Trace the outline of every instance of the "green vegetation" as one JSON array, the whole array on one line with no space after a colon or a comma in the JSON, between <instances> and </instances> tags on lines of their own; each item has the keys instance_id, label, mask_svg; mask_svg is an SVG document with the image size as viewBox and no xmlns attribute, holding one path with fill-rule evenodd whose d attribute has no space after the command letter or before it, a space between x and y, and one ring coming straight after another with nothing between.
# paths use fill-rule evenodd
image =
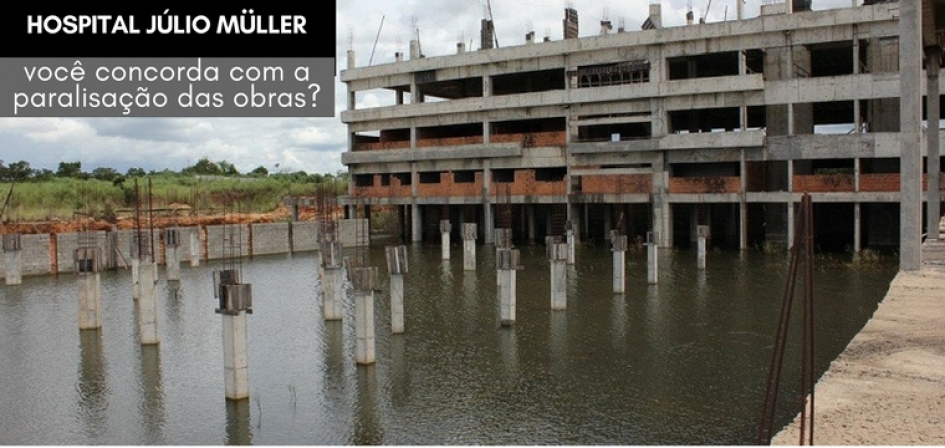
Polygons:
<instances>
[{"instance_id":1,"label":"green vegetation","mask_svg":"<svg viewBox=\"0 0 945 448\"><path fill-rule=\"evenodd\" d=\"M187 206L202 214L221 211L227 201L237 200L234 206L247 213L264 213L276 210L286 195L315 195L318 191L334 190L335 194L342 195L347 193L347 174L308 174L303 171L271 174L263 167L257 168L247 175L241 175L232 164L225 161L214 162L204 158L177 173L169 170L146 173L142 168L131 168L124 175L111 168L97 168L89 172L82 172L81 162L61 162L57 171L31 169L26 161L5 164L0 160L0 200L5 200L14 182L13 192L3 214L3 220L25 221L55 219L70 219L79 214L110 219L134 207L136 180L142 200L146 202L149 178L151 182L152 206L157 208Z\"/></svg>"}]
</instances>

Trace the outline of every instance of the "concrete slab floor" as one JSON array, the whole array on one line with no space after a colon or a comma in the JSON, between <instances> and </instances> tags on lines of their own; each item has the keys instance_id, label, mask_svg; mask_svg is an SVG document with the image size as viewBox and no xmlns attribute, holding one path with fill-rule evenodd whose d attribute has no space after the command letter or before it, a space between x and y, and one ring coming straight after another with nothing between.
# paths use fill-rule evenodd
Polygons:
<instances>
[{"instance_id":1,"label":"concrete slab floor","mask_svg":"<svg viewBox=\"0 0 945 448\"><path fill-rule=\"evenodd\" d=\"M873 316L818 381L815 388L814 444L822 445L945 445L945 317L945 240L923 243L923 265L919 271L900 272L891 283L889 291ZM795 445L799 443L798 426L800 420L796 419L772 439L772 445Z\"/></svg>"}]
</instances>

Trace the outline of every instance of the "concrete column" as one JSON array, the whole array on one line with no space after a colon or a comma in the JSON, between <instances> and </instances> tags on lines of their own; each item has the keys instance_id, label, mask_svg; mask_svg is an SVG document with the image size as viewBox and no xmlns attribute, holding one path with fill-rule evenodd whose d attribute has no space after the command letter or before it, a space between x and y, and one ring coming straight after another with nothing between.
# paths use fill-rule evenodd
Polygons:
<instances>
[{"instance_id":1,"label":"concrete column","mask_svg":"<svg viewBox=\"0 0 945 448\"><path fill-rule=\"evenodd\" d=\"M477 227L475 223L463 223L464 259L464 270L469 271L476 271L476 245Z\"/></svg>"},{"instance_id":2,"label":"concrete column","mask_svg":"<svg viewBox=\"0 0 945 448\"><path fill-rule=\"evenodd\" d=\"M900 270L907 271L919 270L921 266L922 178L921 117L921 89L922 51L921 42L922 18L922 9L918 0L900 0L899 36L900 100L900 146L901 150L900 163L901 180L900 213Z\"/></svg>"},{"instance_id":3,"label":"concrete column","mask_svg":"<svg viewBox=\"0 0 945 448\"><path fill-rule=\"evenodd\" d=\"M790 202L785 205L787 205L787 247L789 250L793 247L794 241L795 226L794 223L794 202Z\"/></svg>"},{"instance_id":4,"label":"concrete column","mask_svg":"<svg viewBox=\"0 0 945 448\"><path fill-rule=\"evenodd\" d=\"M140 278L139 274L140 270L140 261L136 258L132 258L131 263L132 289L133 300L138 300L140 297Z\"/></svg>"},{"instance_id":5,"label":"concrete column","mask_svg":"<svg viewBox=\"0 0 945 448\"><path fill-rule=\"evenodd\" d=\"M605 240L609 241L611 237L612 221L612 212L610 204L602 204L604 208L604 236Z\"/></svg>"},{"instance_id":6,"label":"concrete column","mask_svg":"<svg viewBox=\"0 0 945 448\"><path fill-rule=\"evenodd\" d=\"M225 395L228 400L239 400L249 398L247 332L247 319L245 311L234 314L222 314L222 326L224 353Z\"/></svg>"},{"instance_id":7,"label":"concrete column","mask_svg":"<svg viewBox=\"0 0 945 448\"><path fill-rule=\"evenodd\" d=\"M530 244L534 244L536 239L536 220L534 206L533 204L525 204L526 215L527 225L527 237Z\"/></svg>"},{"instance_id":8,"label":"concrete column","mask_svg":"<svg viewBox=\"0 0 945 448\"><path fill-rule=\"evenodd\" d=\"M498 287L500 299L500 320L502 326L509 326L513 325L516 319L516 270L519 258L519 251L512 249L499 249L498 253L497 268L498 266L497 277Z\"/></svg>"},{"instance_id":9,"label":"concrete column","mask_svg":"<svg viewBox=\"0 0 945 448\"><path fill-rule=\"evenodd\" d=\"M566 230L566 243L568 247L567 264L571 265L575 264L575 237L574 233L573 227Z\"/></svg>"},{"instance_id":10,"label":"concrete column","mask_svg":"<svg viewBox=\"0 0 945 448\"><path fill-rule=\"evenodd\" d=\"M939 188L940 180L940 159L939 132L940 108L939 88L940 54L941 48L933 47L930 51L926 51L928 69L927 90L927 120L928 124L926 133L927 149L927 196L926 200L927 212L927 222L926 227L927 239L940 239L939 223L941 215L940 205L941 199Z\"/></svg>"},{"instance_id":11,"label":"concrete column","mask_svg":"<svg viewBox=\"0 0 945 448\"><path fill-rule=\"evenodd\" d=\"M151 262L139 262L139 296L137 309L138 313L138 325L140 341L141 345L152 345L160 343L160 335L158 327L158 311L156 291L156 266Z\"/></svg>"},{"instance_id":12,"label":"concrete column","mask_svg":"<svg viewBox=\"0 0 945 448\"><path fill-rule=\"evenodd\" d=\"M356 342L356 363L362 365L368 365L376 362L375 345L374 313L374 294L373 290L377 271L375 267L356 267L352 269L349 265L350 277L354 291L355 313L354 319Z\"/></svg>"},{"instance_id":13,"label":"concrete column","mask_svg":"<svg viewBox=\"0 0 945 448\"><path fill-rule=\"evenodd\" d=\"M346 59L348 69L354 69L356 66L355 54L356 54L354 50L347 50L347 61Z\"/></svg>"},{"instance_id":14,"label":"concrete column","mask_svg":"<svg viewBox=\"0 0 945 448\"><path fill-rule=\"evenodd\" d=\"M323 311L323 316L325 320L341 320L343 317L343 271L341 266L325 266L323 271L324 275L322 284L323 286L323 301L322 305Z\"/></svg>"},{"instance_id":15,"label":"concrete column","mask_svg":"<svg viewBox=\"0 0 945 448\"><path fill-rule=\"evenodd\" d=\"M450 260L450 242L451 224L449 220L440 220L441 246L441 260Z\"/></svg>"},{"instance_id":16,"label":"concrete column","mask_svg":"<svg viewBox=\"0 0 945 448\"><path fill-rule=\"evenodd\" d=\"M853 243L854 247L853 249L855 254L858 254L861 250L861 203L855 201L854 206L854 239Z\"/></svg>"},{"instance_id":17,"label":"concrete column","mask_svg":"<svg viewBox=\"0 0 945 448\"><path fill-rule=\"evenodd\" d=\"M180 281L180 275L179 246L165 246L165 261L166 279L169 281Z\"/></svg>"},{"instance_id":18,"label":"concrete column","mask_svg":"<svg viewBox=\"0 0 945 448\"><path fill-rule=\"evenodd\" d=\"M414 242L418 242L422 241L422 218L419 203L418 205L415 198L411 206L411 240Z\"/></svg>"},{"instance_id":19,"label":"concrete column","mask_svg":"<svg viewBox=\"0 0 945 448\"><path fill-rule=\"evenodd\" d=\"M554 242L554 237L548 237L546 240L546 250L550 266L550 288L551 310L565 310L567 303L567 286L566 263L568 255L568 245L565 243L558 243Z\"/></svg>"},{"instance_id":20,"label":"concrete column","mask_svg":"<svg viewBox=\"0 0 945 448\"><path fill-rule=\"evenodd\" d=\"M190 229L189 235L190 253L190 263L191 267L196 267L200 265L201 248L200 237L200 227L197 226ZM297 206L293 206L293 210L297 213ZM297 215L294 220L297 221Z\"/></svg>"},{"instance_id":21,"label":"concrete column","mask_svg":"<svg viewBox=\"0 0 945 448\"><path fill-rule=\"evenodd\" d=\"M492 176L489 159L483 161L482 192L483 200L484 244L494 244L494 231L495 227L494 222L492 206L492 196L491 192Z\"/></svg>"},{"instance_id":22,"label":"concrete column","mask_svg":"<svg viewBox=\"0 0 945 448\"><path fill-rule=\"evenodd\" d=\"M97 272L79 273L77 280L79 300L79 330L102 329L101 292L100 273Z\"/></svg>"},{"instance_id":23,"label":"concrete column","mask_svg":"<svg viewBox=\"0 0 945 448\"><path fill-rule=\"evenodd\" d=\"M404 307L404 297L403 274L391 274L389 279L390 287L391 324L393 334L400 334L404 333L405 326Z\"/></svg>"},{"instance_id":24,"label":"concrete column","mask_svg":"<svg viewBox=\"0 0 945 448\"><path fill-rule=\"evenodd\" d=\"M654 232L647 232L647 276L648 284L658 284L658 274L659 270L658 265L658 246L659 236L654 234Z\"/></svg>"},{"instance_id":25,"label":"concrete column","mask_svg":"<svg viewBox=\"0 0 945 448\"><path fill-rule=\"evenodd\" d=\"M697 268L703 271L706 267L706 253L707 239L709 235L709 227L704 225L699 225L697 232Z\"/></svg>"},{"instance_id":26,"label":"concrete column","mask_svg":"<svg viewBox=\"0 0 945 448\"><path fill-rule=\"evenodd\" d=\"M617 235L616 231L612 231L611 239L613 259L613 292L617 294L623 294L626 290L626 261L627 239L626 235Z\"/></svg>"},{"instance_id":27,"label":"concrete column","mask_svg":"<svg viewBox=\"0 0 945 448\"><path fill-rule=\"evenodd\" d=\"M389 246L385 248L385 252L390 280L390 296L391 316L392 334L400 334L404 332L404 295L403 276L407 272L408 268L406 253L406 246L402 245L400 246Z\"/></svg>"},{"instance_id":28,"label":"concrete column","mask_svg":"<svg viewBox=\"0 0 945 448\"><path fill-rule=\"evenodd\" d=\"M21 234L8 234L3 236L2 242L5 259L5 285L18 285L22 283L21 252Z\"/></svg>"},{"instance_id":29,"label":"concrete column","mask_svg":"<svg viewBox=\"0 0 945 448\"><path fill-rule=\"evenodd\" d=\"M343 299L344 291L343 286L344 275L342 265L342 250L341 243L337 241L328 241L321 243L320 249L322 262L322 274L323 316L325 320L341 320L344 314L343 307Z\"/></svg>"}]
</instances>

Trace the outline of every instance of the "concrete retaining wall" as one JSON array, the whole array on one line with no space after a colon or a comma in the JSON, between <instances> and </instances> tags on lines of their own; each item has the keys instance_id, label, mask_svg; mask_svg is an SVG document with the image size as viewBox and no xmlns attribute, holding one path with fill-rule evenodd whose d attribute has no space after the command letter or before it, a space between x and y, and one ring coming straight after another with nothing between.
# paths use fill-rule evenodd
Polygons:
<instances>
[{"instance_id":1,"label":"concrete retaining wall","mask_svg":"<svg viewBox=\"0 0 945 448\"><path fill-rule=\"evenodd\" d=\"M56 252L57 272L61 273L74 272L74 253L76 248L78 248L78 233L63 233L56 235ZM101 249L103 255L105 254L106 238L106 231L94 231L94 244ZM25 242L22 247L26 248Z\"/></svg>"},{"instance_id":2,"label":"concrete retaining wall","mask_svg":"<svg viewBox=\"0 0 945 448\"><path fill-rule=\"evenodd\" d=\"M370 240L369 237L369 225L367 219L338 219L339 239L343 247L354 247L360 245L368 245Z\"/></svg>"},{"instance_id":3,"label":"concrete retaining wall","mask_svg":"<svg viewBox=\"0 0 945 448\"><path fill-rule=\"evenodd\" d=\"M319 250L318 229L318 222L314 221L308 221L306 222L295 222L291 223L292 249L295 252Z\"/></svg>"},{"instance_id":4,"label":"concrete retaining wall","mask_svg":"<svg viewBox=\"0 0 945 448\"><path fill-rule=\"evenodd\" d=\"M214 225L212 226L206 226L206 247L208 260L220 259L225 256L236 256L239 248L239 256L250 256L251 250L250 230L248 225Z\"/></svg>"},{"instance_id":5,"label":"concrete retaining wall","mask_svg":"<svg viewBox=\"0 0 945 448\"><path fill-rule=\"evenodd\" d=\"M182 263L190 259L190 234L197 231L200 238L200 259L204 261L223 258L224 252L224 229L229 228L235 238L241 238L242 247L241 257L318 250L318 223L314 221L259 224L235 226L229 225L178 227L180 234L179 256ZM63 233L59 234L22 234L21 272L24 276L74 272L74 251L78 245L78 233ZM117 268L122 269L129 268L132 260L132 242L133 230L95 231L95 245L102 250L103 269ZM366 219L339 221L339 233L344 245L350 247L359 242L368 242ZM165 249L162 237L163 231L154 228L153 237L155 261L163 265ZM4 257L0 255L0 279L5 275ZM362 232L361 238L356 237L358 230ZM233 240L233 251L238 241Z\"/></svg>"},{"instance_id":6,"label":"concrete retaining wall","mask_svg":"<svg viewBox=\"0 0 945 448\"><path fill-rule=\"evenodd\" d=\"M288 253L290 249L289 244L289 223L272 223L270 224L251 224L252 246L252 255L258 255Z\"/></svg>"}]
</instances>

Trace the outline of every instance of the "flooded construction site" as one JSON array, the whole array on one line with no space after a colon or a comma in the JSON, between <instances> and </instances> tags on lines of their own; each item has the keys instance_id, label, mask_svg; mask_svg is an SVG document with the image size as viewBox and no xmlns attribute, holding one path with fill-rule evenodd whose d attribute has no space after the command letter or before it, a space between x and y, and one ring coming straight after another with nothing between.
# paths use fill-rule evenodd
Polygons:
<instances>
[{"instance_id":1,"label":"flooded construction site","mask_svg":"<svg viewBox=\"0 0 945 448\"><path fill-rule=\"evenodd\" d=\"M20 284L0 289L0 414L0 444L143 444L399 444L750 444L755 440L788 263L787 254L751 250L709 250L704 269L698 269L696 249L660 248L658 284L647 282L647 249L633 244L626 248L626 292L614 294L611 247L576 246L573 264L566 264L566 308L552 311L549 260L544 244L520 244L514 322L505 322L500 305L495 246L478 244L474 270L464 269L463 243L454 240L450 259L444 261L439 241L407 244L403 280L403 333L393 334L386 246L401 243L374 239L369 247L342 249L341 257L358 256L367 264L382 267L373 282L374 363L362 364L351 273L344 277L340 320L325 320L320 251L254 256L238 262L242 282L252 283L252 312L245 321L249 398L227 399L230 365L225 366L220 301L214 297L214 272L225 268L226 258L180 268L179 281L166 281L164 265L159 267L155 289L158 344L142 344L138 300L133 299L129 269L101 271L101 328L81 331L76 324L76 274L28 276ZM898 268L894 256L853 265L848 255L818 255L814 278L817 313L816 371L821 374L872 315ZM779 429L795 417L800 405L784 398L777 414ZM785 366L785 396L798 389L792 365Z\"/></svg>"}]
</instances>

